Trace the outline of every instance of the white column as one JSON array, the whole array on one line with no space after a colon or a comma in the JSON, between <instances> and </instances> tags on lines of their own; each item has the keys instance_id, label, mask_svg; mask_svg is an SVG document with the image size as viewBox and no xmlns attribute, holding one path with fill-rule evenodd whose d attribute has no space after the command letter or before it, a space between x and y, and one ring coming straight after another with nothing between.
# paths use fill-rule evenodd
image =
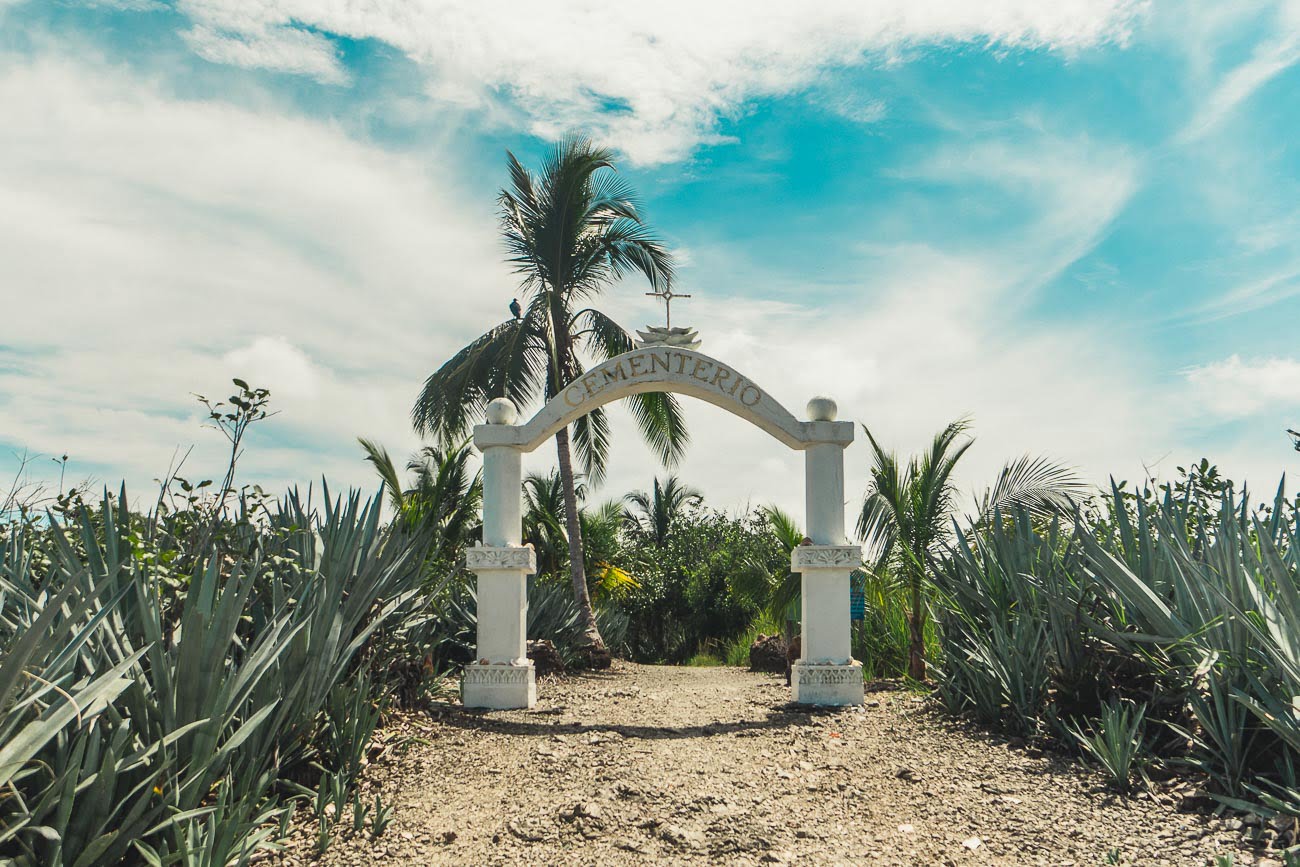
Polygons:
<instances>
[{"instance_id":1,"label":"white column","mask_svg":"<svg viewBox=\"0 0 1300 867\"><path fill-rule=\"evenodd\" d=\"M483 543L466 551L466 567L477 575L477 639L475 660L466 666L461 698L466 706L502 709L532 707L537 700L533 664L526 656L527 576L537 570L532 546L521 546L521 451L513 446L491 446L483 448ZM499 397L488 405L487 418L489 425L510 425L518 415L512 403Z\"/></svg>"},{"instance_id":2,"label":"white column","mask_svg":"<svg viewBox=\"0 0 1300 867\"><path fill-rule=\"evenodd\" d=\"M844 526L844 447L836 442L813 443L805 451L805 495L807 535L816 545L839 545L845 543Z\"/></svg>"},{"instance_id":3,"label":"white column","mask_svg":"<svg viewBox=\"0 0 1300 867\"><path fill-rule=\"evenodd\" d=\"M520 545L522 524L521 503L521 476L522 454L517 448L505 446L494 446L483 449L483 543L490 546Z\"/></svg>"},{"instance_id":4,"label":"white column","mask_svg":"<svg viewBox=\"0 0 1300 867\"><path fill-rule=\"evenodd\" d=\"M792 666L792 697L795 702L819 705L854 705L863 703L862 667L851 658L850 603L850 572L860 564L861 548L846 544L844 525L844 445L835 441L813 442L806 450L806 507L807 535L812 544L799 546L792 552L791 568L802 575L801 659ZM808 403L808 413L812 422L832 422L838 412L833 400L819 396Z\"/></svg>"}]
</instances>

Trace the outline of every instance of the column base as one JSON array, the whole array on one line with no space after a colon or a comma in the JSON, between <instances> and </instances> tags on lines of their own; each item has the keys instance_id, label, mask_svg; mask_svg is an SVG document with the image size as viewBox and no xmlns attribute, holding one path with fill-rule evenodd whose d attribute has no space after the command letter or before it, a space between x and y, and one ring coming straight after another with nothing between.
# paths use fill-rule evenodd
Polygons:
<instances>
[{"instance_id":1,"label":"column base","mask_svg":"<svg viewBox=\"0 0 1300 867\"><path fill-rule=\"evenodd\" d=\"M535 706L537 697L533 662L529 660L524 664L512 662L498 663L471 663L466 665L461 687L462 701L465 707L497 709L527 709Z\"/></svg>"},{"instance_id":2,"label":"column base","mask_svg":"<svg viewBox=\"0 0 1300 867\"><path fill-rule=\"evenodd\" d=\"M854 661L847 664L808 664L801 661L793 664L791 681L792 699L794 703L823 706L847 706L862 705L864 701L864 683L861 663Z\"/></svg>"}]
</instances>

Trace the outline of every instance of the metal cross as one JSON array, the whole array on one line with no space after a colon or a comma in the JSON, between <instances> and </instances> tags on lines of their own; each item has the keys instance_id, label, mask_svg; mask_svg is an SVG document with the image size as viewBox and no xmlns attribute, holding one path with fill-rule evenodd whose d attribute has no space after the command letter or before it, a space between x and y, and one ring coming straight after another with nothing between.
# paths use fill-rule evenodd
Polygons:
<instances>
[{"instance_id":1,"label":"metal cross","mask_svg":"<svg viewBox=\"0 0 1300 867\"><path fill-rule=\"evenodd\" d=\"M686 294L674 293L670 287L661 291L644 293L648 296L659 298L665 302L666 327L671 329L671 300L675 298L691 298L691 294Z\"/></svg>"}]
</instances>

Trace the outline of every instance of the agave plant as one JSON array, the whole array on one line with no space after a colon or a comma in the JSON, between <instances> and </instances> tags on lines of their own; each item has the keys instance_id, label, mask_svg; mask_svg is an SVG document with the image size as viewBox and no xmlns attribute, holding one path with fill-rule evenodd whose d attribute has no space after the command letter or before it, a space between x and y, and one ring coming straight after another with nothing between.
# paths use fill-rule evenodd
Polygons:
<instances>
[{"instance_id":1,"label":"agave plant","mask_svg":"<svg viewBox=\"0 0 1300 867\"><path fill-rule=\"evenodd\" d=\"M991 721L1008 715L1020 730L1054 731L1084 744L1120 780L1123 767L1149 750L1167 763L1185 765L1204 775L1214 796L1233 806L1300 815L1300 785L1296 773L1300 744L1300 570L1296 504L1286 500L1282 487L1269 507L1252 509L1228 482L1217 486L1217 505L1205 500L1206 486L1188 483L1130 493L1114 483L1102 514L1079 512L1069 535L1022 509L957 536L957 544L935 563L942 656L938 688L947 705ZM1197 467L1197 478L1214 477Z\"/></svg>"},{"instance_id":2,"label":"agave plant","mask_svg":"<svg viewBox=\"0 0 1300 867\"><path fill-rule=\"evenodd\" d=\"M1102 707L1102 715L1088 733L1075 726L1069 729L1082 748L1100 764L1112 785L1121 790L1127 790L1130 784L1135 763L1142 753L1142 732L1146 709L1145 705L1136 706L1113 700Z\"/></svg>"},{"instance_id":3,"label":"agave plant","mask_svg":"<svg viewBox=\"0 0 1300 867\"><path fill-rule=\"evenodd\" d=\"M197 563L178 598L164 575L157 545L169 532L155 516L131 515L124 489L116 499L107 496L95 514L85 508L66 529L52 518L44 533L52 566L36 588L24 532L6 542L0 585L0 629L10 650L0 662L0 754L10 795L0 803L0 853L20 865L86 865L117 862L129 856L152 864L244 864L268 838L267 823L280 809L274 793L278 778L302 772L317 753L322 711L377 629L403 612L419 588L422 544L381 530L377 502L362 502L358 494L325 503L322 515L291 494L259 531L249 524L238 531L258 534L245 555L233 556L230 533L207 532L211 552Z\"/></svg>"}]
</instances>

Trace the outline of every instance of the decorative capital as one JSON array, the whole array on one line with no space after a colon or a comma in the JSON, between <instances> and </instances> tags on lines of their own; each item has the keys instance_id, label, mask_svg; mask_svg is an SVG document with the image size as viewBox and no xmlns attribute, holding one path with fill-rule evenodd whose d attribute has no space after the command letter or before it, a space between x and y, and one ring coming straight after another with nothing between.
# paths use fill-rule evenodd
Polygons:
<instances>
[{"instance_id":1,"label":"decorative capital","mask_svg":"<svg viewBox=\"0 0 1300 867\"><path fill-rule=\"evenodd\" d=\"M791 555L792 571L799 572L809 569L853 569L861 565L861 547L854 545L829 546L825 545L801 545L794 548Z\"/></svg>"},{"instance_id":2,"label":"decorative capital","mask_svg":"<svg viewBox=\"0 0 1300 867\"><path fill-rule=\"evenodd\" d=\"M465 553L467 569L474 572L493 570L516 570L529 573L536 573L536 557L532 545L499 547L478 545L467 549Z\"/></svg>"}]
</instances>

